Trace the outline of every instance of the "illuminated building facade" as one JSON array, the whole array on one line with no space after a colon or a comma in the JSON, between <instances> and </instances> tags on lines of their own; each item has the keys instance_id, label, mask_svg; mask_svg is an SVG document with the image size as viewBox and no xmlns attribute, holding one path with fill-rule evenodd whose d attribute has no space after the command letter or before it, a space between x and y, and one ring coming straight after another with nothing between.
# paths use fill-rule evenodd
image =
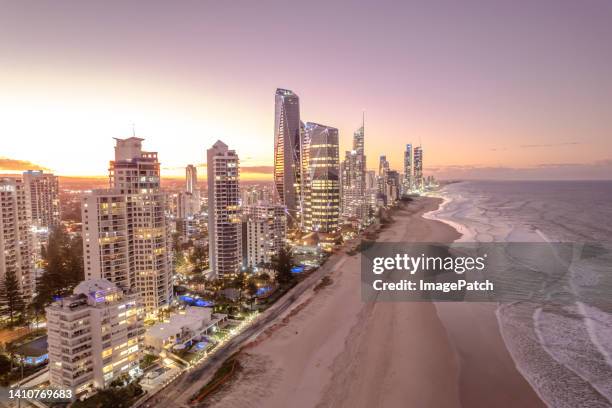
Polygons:
<instances>
[{"instance_id":1,"label":"illuminated building facade","mask_svg":"<svg viewBox=\"0 0 612 408\"><path fill-rule=\"evenodd\" d=\"M237 273L241 267L242 259L241 220L239 178L239 158L234 150L229 150L227 145L218 140L207 152L208 211L209 252L211 271L211 277L220 278Z\"/></svg>"},{"instance_id":2,"label":"illuminated building facade","mask_svg":"<svg viewBox=\"0 0 612 408\"><path fill-rule=\"evenodd\" d=\"M423 152L422 147L419 146L414 148L414 188L418 190L423 190L424 186L423 171Z\"/></svg>"},{"instance_id":3,"label":"illuminated building facade","mask_svg":"<svg viewBox=\"0 0 612 408\"><path fill-rule=\"evenodd\" d=\"M160 177L157 153L141 151L143 139L133 137L126 139L116 139L115 160L110 162L109 177L111 188L106 190L95 190L83 196L82 203L83 236L85 275L85 279L104 278L126 290L134 289L140 297L140 301L148 314L154 314L161 308L168 307L172 296L172 271L171 230L166 213L167 198L160 187Z\"/></svg>"},{"instance_id":4,"label":"illuminated building facade","mask_svg":"<svg viewBox=\"0 0 612 408\"><path fill-rule=\"evenodd\" d=\"M413 188L413 153L412 144L407 144L404 154L404 174L402 186L403 190L403 194L408 194Z\"/></svg>"},{"instance_id":5,"label":"illuminated building facade","mask_svg":"<svg viewBox=\"0 0 612 408\"><path fill-rule=\"evenodd\" d=\"M4 284L7 274L12 274L19 283L21 295L27 303L31 299L34 288L33 270L34 272L33 242L31 228L31 216L28 190L20 178L2 177L0 181L0 285ZM5 305L0 303L0 315L6 315Z\"/></svg>"},{"instance_id":6,"label":"illuminated building facade","mask_svg":"<svg viewBox=\"0 0 612 408\"><path fill-rule=\"evenodd\" d=\"M302 126L300 120L299 97L290 90L277 89L275 97L275 118L274 141L274 180L276 201L286 206L292 219L297 220L300 205L301 169L301 162Z\"/></svg>"},{"instance_id":7,"label":"illuminated building facade","mask_svg":"<svg viewBox=\"0 0 612 408\"><path fill-rule=\"evenodd\" d=\"M107 388L112 381L124 375L137 376L139 363L144 343L144 313L138 302L138 295L124 290L105 279L84 280L76 286L72 295L56 301L46 308L49 364L49 378L51 386L58 389L71 389L75 396L87 391Z\"/></svg>"},{"instance_id":8,"label":"illuminated building facade","mask_svg":"<svg viewBox=\"0 0 612 408\"><path fill-rule=\"evenodd\" d=\"M308 162L305 186L306 186L304 212L304 230L311 232L335 233L338 229L340 210L340 185L339 144L338 129L310 122L305 125L305 138L308 142L305 146Z\"/></svg>"},{"instance_id":9,"label":"illuminated building facade","mask_svg":"<svg viewBox=\"0 0 612 408\"><path fill-rule=\"evenodd\" d=\"M357 217L363 220L367 213L365 192L366 164L366 160L364 152L364 124L353 134L353 150L346 151L345 158L342 164L341 172L342 180L342 214L343 218Z\"/></svg>"},{"instance_id":10,"label":"illuminated building facade","mask_svg":"<svg viewBox=\"0 0 612 408\"><path fill-rule=\"evenodd\" d=\"M283 205L260 202L259 203L247 206L243 208L243 214L245 218L246 226L246 247L245 266L253 268L265 264L269 264L274 256L286 245L286 238L287 220L286 209Z\"/></svg>"},{"instance_id":11,"label":"illuminated building facade","mask_svg":"<svg viewBox=\"0 0 612 408\"><path fill-rule=\"evenodd\" d=\"M60 225L59 185L57 176L39 171L30 170L23 173L23 180L25 187L29 192L31 208L32 222L33 225L40 228L48 228Z\"/></svg>"}]
</instances>

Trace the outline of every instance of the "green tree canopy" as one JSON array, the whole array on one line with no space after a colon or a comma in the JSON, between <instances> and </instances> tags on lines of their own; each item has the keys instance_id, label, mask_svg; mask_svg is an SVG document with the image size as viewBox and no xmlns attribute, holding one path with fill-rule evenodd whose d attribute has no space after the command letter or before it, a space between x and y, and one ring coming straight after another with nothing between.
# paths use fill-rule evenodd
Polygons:
<instances>
[{"instance_id":1,"label":"green tree canopy","mask_svg":"<svg viewBox=\"0 0 612 408\"><path fill-rule=\"evenodd\" d=\"M276 272L276 280L281 284L287 284L291 283L295 280L295 276L292 274L291 270L295 265L292 252L288 247L285 247L280 249L277 255L273 257L272 262L272 267Z\"/></svg>"},{"instance_id":2,"label":"green tree canopy","mask_svg":"<svg viewBox=\"0 0 612 408\"><path fill-rule=\"evenodd\" d=\"M14 270L7 270L5 277L0 286L0 298L7 310L9 317L9 321L12 326L15 323L17 316L22 316L25 309L25 304L20 285Z\"/></svg>"}]
</instances>

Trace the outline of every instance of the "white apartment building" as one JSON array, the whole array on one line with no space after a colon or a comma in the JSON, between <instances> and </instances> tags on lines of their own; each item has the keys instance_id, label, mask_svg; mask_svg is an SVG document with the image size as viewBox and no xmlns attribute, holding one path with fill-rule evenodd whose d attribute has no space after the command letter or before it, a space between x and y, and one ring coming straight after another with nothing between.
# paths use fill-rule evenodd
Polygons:
<instances>
[{"instance_id":1,"label":"white apartment building","mask_svg":"<svg viewBox=\"0 0 612 408\"><path fill-rule=\"evenodd\" d=\"M210 256L211 275L216 278L221 278L238 272L242 262L240 206L239 173L239 158L234 150L229 150L227 145L218 140L207 152L208 213L209 252Z\"/></svg>"},{"instance_id":2,"label":"white apartment building","mask_svg":"<svg viewBox=\"0 0 612 408\"><path fill-rule=\"evenodd\" d=\"M89 390L106 388L115 379L125 374L136 375L139 371L139 361L144 342L143 311L138 303L136 294L123 291L118 287L104 278L82 281L74 290L74 294L53 303L46 308L50 382L52 387L72 390L76 396Z\"/></svg>"},{"instance_id":3,"label":"white apartment building","mask_svg":"<svg viewBox=\"0 0 612 408\"><path fill-rule=\"evenodd\" d=\"M256 267L261 265L270 263L272 259L286 243L287 217L287 213L286 209L283 205L260 202L259 203L243 207L243 212L246 224L246 235L244 244L246 247L245 266L250 267Z\"/></svg>"},{"instance_id":4,"label":"white apartment building","mask_svg":"<svg viewBox=\"0 0 612 408\"><path fill-rule=\"evenodd\" d=\"M94 190L89 194L83 196L82 201L83 239L84 251L85 279L103 278L123 288L132 288L136 286L135 268L130 253L127 205L127 195L123 194L116 190L111 189L107 190Z\"/></svg>"},{"instance_id":5,"label":"white apartment building","mask_svg":"<svg viewBox=\"0 0 612 408\"><path fill-rule=\"evenodd\" d=\"M109 174L111 189L105 190L95 190L83 196L82 206L84 260L86 278L104 278L118 285L123 289L135 289L147 314L155 314L159 309L169 306L172 294L172 276L171 229L166 214L167 199L160 187L160 174L157 153L141 151L143 139L132 137L127 139L116 139L115 160L110 162Z\"/></svg>"},{"instance_id":6,"label":"white apartment building","mask_svg":"<svg viewBox=\"0 0 612 408\"><path fill-rule=\"evenodd\" d=\"M22 295L27 303L31 299L34 287L33 270L34 272L33 242L31 228L31 217L28 191L25 187L23 182L20 178L4 177L0 179L0 285L3 285L7 273L13 273L19 282ZM4 305L0 305L0 315L4 315Z\"/></svg>"},{"instance_id":7,"label":"white apartment building","mask_svg":"<svg viewBox=\"0 0 612 408\"><path fill-rule=\"evenodd\" d=\"M48 228L59 225L61 220L60 216L59 185L57 176L39 171L30 170L23 173L23 180L25 187L29 192L31 209L32 221L33 225L39 228Z\"/></svg>"}]
</instances>

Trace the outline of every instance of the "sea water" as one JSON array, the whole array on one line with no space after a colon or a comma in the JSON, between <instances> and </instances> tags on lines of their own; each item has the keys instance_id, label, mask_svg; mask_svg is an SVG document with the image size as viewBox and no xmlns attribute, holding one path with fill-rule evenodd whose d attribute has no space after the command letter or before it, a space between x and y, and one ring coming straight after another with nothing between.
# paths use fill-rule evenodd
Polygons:
<instances>
[{"instance_id":1,"label":"sea water","mask_svg":"<svg viewBox=\"0 0 612 408\"><path fill-rule=\"evenodd\" d=\"M571 302L553 303L516 302L500 304L497 309L497 317L502 337L519 370L546 404L552 407L612 407L612 263L609 254L571 262L569 283L565 289L571 297ZM449 184L441 190L444 202L439 209L427 216L449 223L463 234L459 241L468 242L574 242L578 254L583 243L596 243L612 253L612 181L475 181Z\"/></svg>"}]
</instances>

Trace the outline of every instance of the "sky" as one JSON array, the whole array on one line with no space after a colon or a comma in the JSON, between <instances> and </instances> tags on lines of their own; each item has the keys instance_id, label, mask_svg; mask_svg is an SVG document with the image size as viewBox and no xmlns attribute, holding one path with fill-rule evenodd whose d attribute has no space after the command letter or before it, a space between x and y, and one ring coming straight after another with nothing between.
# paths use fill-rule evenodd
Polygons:
<instances>
[{"instance_id":1,"label":"sky","mask_svg":"<svg viewBox=\"0 0 612 408\"><path fill-rule=\"evenodd\" d=\"M274 94L277 87L291 89L300 96L302 119L339 128L342 151L349 148L353 131L360 126L363 110L366 118L366 151L368 168L377 168L379 155L386 154L393 168L401 170L405 143L423 146L425 173L444 178L538 179L612 178L612 4L609 0L449 1L204 1L119 1L1 0L0 8L0 173L40 167L67 176L105 175L113 153L113 137L142 136L145 150L158 151L164 176L183 176L185 164L204 164L206 149L220 138L241 157L242 178L268 177L273 161Z\"/></svg>"}]
</instances>

